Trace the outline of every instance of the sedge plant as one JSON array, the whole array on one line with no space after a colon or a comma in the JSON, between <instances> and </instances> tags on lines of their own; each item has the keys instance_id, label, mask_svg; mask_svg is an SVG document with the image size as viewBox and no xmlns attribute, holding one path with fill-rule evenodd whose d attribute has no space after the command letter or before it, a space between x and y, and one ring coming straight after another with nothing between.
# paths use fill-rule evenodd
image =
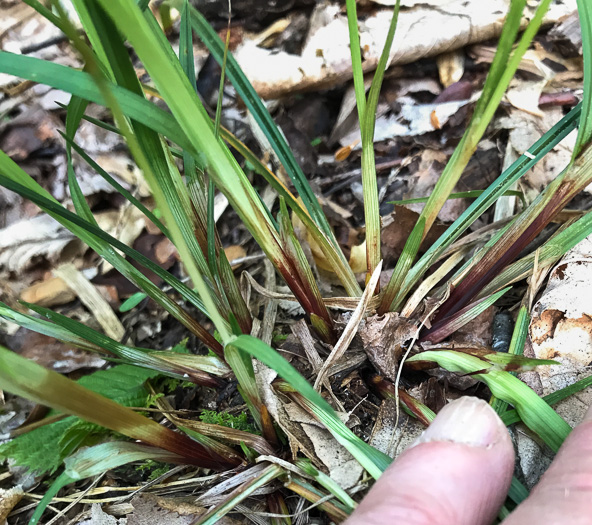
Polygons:
<instances>
[{"instance_id":1,"label":"sedge plant","mask_svg":"<svg viewBox=\"0 0 592 525\"><path fill-rule=\"evenodd\" d=\"M543 400L511 373L550 363L521 357L528 322L522 309L509 354L470 348L452 350L434 347L504 296L512 284L529 276L535 264L550 264L592 232L592 215L589 211L566 225L533 255L517 256L592 179L592 6L585 0L578 0L584 51L584 93L583 100L483 191L468 195L476 200L418 259L419 249L446 200L460 196L452 191L487 129L523 57L540 28L551 0L542 0L520 36L526 0L512 0L493 61L469 125L427 201L397 261L388 284L381 291L376 283L381 263L381 227L373 143L377 103L396 31L400 2L396 1L382 54L366 95L355 0L346 0L355 93L361 133L362 180L366 228L366 274L361 276L353 272L319 201L282 134L228 48L228 32L225 43L188 0L168 0L159 7L165 23L172 7L181 13L179 52L175 53L146 0L71 0L83 29L74 26L57 0L44 5L37 0L23 0L62 31L85 65L81 70L0 50L0 71L71 93L64 132L68 181L74 211L61 204L5 153L0 152L0 185L32 202L79 238L138 289L127 309L149 296L212 352L207 356L132 347L56 312L27 303L19 311L0 303L0 316L22 326L99 354L116 363L113 374L132 370L145 407L149 398L166 415L170 407L152 391L155 378L192 382L205 388L216 388L235 377L256 432L167 415L175 431L129 409L139 401L80 385L0 347L0 388L55 409L37 428L0 447L0 456L23 458L22 449L41 431L64 445L47 471L61 471L29 523L38 523L47 505L63 486L130 462L148 459L218 470L245 469L244 482L230 492L198 522L214 523L256 490L280 478L286 489L316 504L336 521L342 521L356 505L350 495L308 461L298 460L288 470L283 462L283 437L258 386L256 361L272 369L282 378L273 386L319 421L373 478L378 478L392 460L353 434L319 390L326 381L317 381L316 388L271 346L251 335L255 322L229 263L213 217L214 192L220 190L300 304L317 337L330 346L340 339L330 304L323 296L293 221L302 222L310 242L340 282L347 297L361 305L357 314L398 312L423 327L418 307L425 298L439 300L432 324L418 334L419 340L433 343L431 349L408 358L409 367L440 366L448 370L472 375L490 388L498 411L508 425L522 421L555 451L569 432L569 426L549 405L591 384L586 380ZM179 278L101 229L79 186L73 159L74 152L159 229L176 247L189 281ZM540 196L504 224L474 254L455 244L501 196L517 194L511 187L576 127L579 134L571 162ZM159 216L128 192L78 145L75 134L83 119L122 136L150 188ZM290 181L286 183L220 123L221 102L225 78L231 83L269 142ZM223 68L215 118L211 118L196 91L193 44L197 36ZM380 395L395 397L409 414L427 426L434 416L430 409L381 377L372 381ZM245 160L279 195L279 209L268 209L234 154ZM291 523L281 491L267 496L269 511L287 516L277 523ZM120 440L80 449L99 428L119 434ZM86 114L90 103L108 108L112 121L99 120ZM137 79L130 49L150 76L150 87ZM147 270L159 276L171 292L165 292L145 275Z\"/></svg>"}]
</instances>

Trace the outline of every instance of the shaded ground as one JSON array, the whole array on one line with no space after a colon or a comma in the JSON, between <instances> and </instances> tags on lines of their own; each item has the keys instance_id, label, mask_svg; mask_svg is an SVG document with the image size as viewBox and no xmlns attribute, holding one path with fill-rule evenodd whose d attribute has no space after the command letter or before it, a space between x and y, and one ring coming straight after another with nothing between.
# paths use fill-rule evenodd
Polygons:
<instances>
[{"instance_id":1,"label":"shaded ground","mask_svg":"<svg viewBox=\"0 0 592 525\"><path fill-rule=\"evenodd\" d=\"M363 273L356 247L365 239L358 128L344 26L344 5L309 1L255 2L233 1L231 48L263 95L320 200L348 259ZM453 24L434 2L406 2L400 23L409 30L388 70L378 107L375 145L383 241L383 282L387 281L423 204L393 205L393 201L429 196L469 120L495 50L495 13L481 13L467 25ZM105 330L92 309L59 273L68 262L92 284L116 315L115 338L142 347L166 350L182 342L192 353L208 352L186 330L148 299L127 313L118 310L136 288L31 204L0 187L0 300L18 309L18 299L46 306L97 329ZM580 100L582 85L581 49L568 2L552 9L549 22L523 60L519 72L493 122L454 191L461 192L486 188L503 170ZM161 466L122 467L93 482L74 487L54 510L88 492L60 518L60 523L115 523L102 515L127 516L127 524L187 523L217 499L194 500L225 478L189 468L172 470L160 483L142 488L143 496L131 497ZM57 103L68 103L68 95L0 74L0 147L64 204L70 204L66 175L65 144L56 130L64 128L65 112ZM314 355L324 360L331 350L312 335L296 302L272 298L268 292L290 292L264 263L261 251L221 194L215 203L218 229L236 275L246 272L263 288L252 288L244 275L245 289L250 289L250 309L255 317L271 322L273 344L307 378L315 379ZM405 416L395 429L394 402L382 399L376 387L376 371L392 379L375 356L367 357L363 329L330 379L334 404L350 415L348 424L360 437L394 456L424 428ZM186 277L173 244L76 156L75 163L81 188L102 227L182 279ZM333 446L309 415L289 400L273 414L289 437L281 453L287 460L297 448L353 493L367 488L349 456ZM6 15L0 23L2 48L77 67L80 60L55 31L23 3L0 0ZM0 344L74 379L108 364L97 356L0 320ZM144 203L153 207L148 189L120 137L84 122L75 138L88 154ZM489 396L487 389L472 379L438 371L428 373L405 372L401 385L437 413L446 401L461 395ZM203 409L239 415L247 410L232 380L219 390L176 387L167 392L166 401L186 418L196 419ZM226 85L221 122L289 183L232 87ZM489 345L504 337L504 317L521 298L526 285L518 285L501 302L455 334L454 343ZM530 203L569 161L574 140L571 135L522 180L517 188ZM9 466L0 475L0 485L7 489L21 484L26 495L10 514L9 524L24 523L45 487L45 480ZM369 1L360 6L362 45L368 70L372 69L388 10ZM198 91L213 115L215 109L221 68L200 44L195 45ZM0 438L7 439L15 430L42 417L32 405L7 395L0 411ZM459 198L446 203L422 250L469 206L471 199ZM331 271L313 251L308 253L325 298L345 295ZM477 231L522 210L517 197L504 197L505 201L479 219L471 229ZM205 1L203 12L222 35L226 31L227 3ZM421 9L426 31L432 18L441 27L431 43L413 39L413 17ZM289 502L290 512L301 513L295 523L326 522L325 514L316 509L302 513L309 504L294 496ZM267 510L264 496L254 497L226 523L249 522L248 517ZM251 179L274 214L278 208L277 195L253 172ZM176 50L178 45L178 19L174 19L167 33ZM591 195L584 193L569 207L587 210ZM108 119L107 111L91 105L90 115ZM344 327L351 313L337 313L339 327ZM521 478L530 484L536 475L525 468ZM478 233L471 247L480 247L486 237ZM139 78L148 81L140 63L136 64ZM158 286L164 285L155 274L150 276ZM276 68L278 56L285 64Z\"/></svg>"}]
</instances>

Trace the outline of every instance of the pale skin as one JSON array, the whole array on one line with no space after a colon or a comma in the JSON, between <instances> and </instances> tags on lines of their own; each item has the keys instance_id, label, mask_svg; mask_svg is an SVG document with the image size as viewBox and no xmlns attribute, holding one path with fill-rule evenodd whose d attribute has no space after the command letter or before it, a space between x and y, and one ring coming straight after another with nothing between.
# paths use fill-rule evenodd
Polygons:
<instances>
[{"instance_id":1,"label":"pale skin","mask_svg":"<svg viewBox=\"0 0 592 525\"><path fill-rule=\"evenodd\" d=\"M344 525L492 525L506 497L514 469L515 453L508 431L488 404L476 398L464 397L446 406L418 441L401 455L385 472ZM525 501L504 521L502 525L592 525L592 408L582 421L567 438L551 466Z\"/></svg>"}]
</instances>

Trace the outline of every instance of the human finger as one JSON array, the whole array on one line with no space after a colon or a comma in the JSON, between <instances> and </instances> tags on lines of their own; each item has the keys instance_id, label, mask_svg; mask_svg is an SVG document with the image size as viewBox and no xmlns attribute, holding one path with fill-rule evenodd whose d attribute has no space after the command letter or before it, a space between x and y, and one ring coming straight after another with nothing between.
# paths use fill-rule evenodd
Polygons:
<instances>
[{"instance_id":1,"label":"human finger","mask_svg":"<svg viewBox=\"0 0 592 525\"><path fill-rule=\"evenodd\" d=\"M514 451L508 431L493 409L483 400L466 396L445 406L417 442L400 456L384 473L344 525L383 525L401 523L408 525L490 525L504 501L511 481L514 464Z\"/></svg>"}]
</instances>

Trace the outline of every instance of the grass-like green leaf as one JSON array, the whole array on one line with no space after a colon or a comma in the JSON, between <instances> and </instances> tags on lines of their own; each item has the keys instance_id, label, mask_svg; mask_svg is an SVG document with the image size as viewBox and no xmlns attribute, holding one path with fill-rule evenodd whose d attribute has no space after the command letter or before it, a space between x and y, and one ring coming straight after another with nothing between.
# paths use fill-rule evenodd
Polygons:
<instances>
[{"instance_id":1,"label":"grass-like green leaf","mask_svg":"<svg viewBox=\"0 0 592 525\"><path fill-rule=\"evenodd\" d=\"M467 129L440 177L431 195L421 213L420 217L425 219L425 226L422 232L423 238L431 227L443 205L459 179L480 141L520 63L521 59L538 31L551 0L543 0L539 5L536 12L523 34L516 48L512 51L513 44L520 27L521 16L527 0L515 0L511 3L498 44L497 50L484 86L482 94L477 104L472 118ZM396 307L399 301L395 301L393 307ZM383 309L387 306L382 304ZM414 227L419 228L418 224Z\"/></svg>"},{"instance_id":2,"label":"grass-like green leaf","mask_svg":"<svg viewBox=\"0 0 592 525\"><path fill-rule=\"evenodd\" d=\"M331 493L333 494L342 502L349 512L353 512L357 506L356 502L352 499L342 487L328 476L314 467L309 459L297 459L294 464L304 471L308 475L313 477L317 482Z\"/></svg>"},{"instance_id":3,"label":"grass-like green leaf","mask_svg":"<svg viewBox=\"0 0 592 525\"><path fill-rule=\"evenodd\" d=\"M422 234L423 230L423 225L426 219L420 218L418 222L419 227L413 229L411 233L407 239L400 257L381 299L381 305L379 309L379 313L383 313L389 310L402 285L418 251L423 238Z\"/></svg>"},{"instance_id":4,"label":"grass-like green leaf","mask_svg":"<svg viewBox=\"0 0 592 525\"><path fill-rule=\"evenodd\" d=\"M435 323L453 314L467 304L509 264L513 262L519 254L559 213L573 198L592 181L592 149L586 148L577 160L570 163L537 197L526 210L525 210L495 236L473 257L470 267L438 312Z\"/></svg>"},{"instance_id":5,"label":"grass-like green leaf","mask_svg":"<svg viewBox=\"0 0 592 525\"><path fill-rule=\"evenodd\" d=\"M261 408L262 402L259 393L251 356L239 348L228 344L225 348L225 356L226 360L236 376L242 396L246 403L259 429L263 428L261 416Z\"/></svg>"},{"instance_id":6,"label":"grass-like green leaf","mask_svg":"<svg viewBox=\"0 0 592 525\"><path fill-rule=\"evenodd\" d=\"M575 107L522 155L489 186L436 241L411 269L407 276L402 290L393 303L393 308L397 308L407 293L421 278L432 264L440 257L443 252L465 232L474 221L486 211L521 177L526 173L573 130L577 127L581 113L581 104Z\"/></svg>"},{"instance_id":7,"label":"grass-like green leaf","mask_svg":"<svg viewBox=\"0 0 592 525\"><path fill-rule=\"evenodd\" d=\"M459 192L454 192L449 195L447 200L467 198L478 198L487 190L469 190L471 191ZM420 198L415 198L396 201L389 201L390 204L397 205L405 205L417 203L424 203L428 201L429 197L418 197ZM514 190L507 190L502 193L502 196L514 196L520 198L523 206L527 206L523 192Z\"/></svg>"},{"instance_id":8,"label":"grass-like green leaf","mask_svg":"<svg viewBox=\"0 0 592 525\"><path fill-rule=\"evenodd\" d=\"M310 482L298 476L292 475L290 480L285 484L285 488L294 492L299 496L309 501L320 509L327 513L331 520L337 523L341 523L347 519L348 513L342 503L338 501L326 501L332 496L321 491Z\"/></svg>"},{"instance_id":9,"label":"grass-like green leaf","mask_svg":"<svg viewBox=\"0 0 592 525\"><path fill-rule=\"evenodd\" d=\"M74 450L90 436L102 432L101 427L87 423L75 417L72 416L41 426L20 435L0 446L0 458L12 458L17 465L29 468L38 474L53 473L61 464L68 452ZM107 370L100 370L79 379L77 383L93 392L99 393L123 406L136 407L145 407L150 394L143 384L148 380L157 376L158 372L127 365L119 365ZM77 444L70 443L66 449L64 438L68 432L76 431L77 439Z\"/></svg>"},{"instance_id":10,"label":"grass-like green leaf","mask_svg":"<svg viewBox=\"0 0 592 525\"><path fill-rule=\"evenodd\" d=\"M5 154L0 151L0 184L35 203L51 216L71 231L116 268L127 278L157 302L203 341L212 349L221 353L221 344L172 299L112 248L118 249L155 273L205 314L209 314L198 295L184 284L145 256L109 235L94 224L71 212L61 205Z\"/></svg>"},{"instance_id":11,"label":"grass-like green leaf","mask_svg":"<svg viewBox=\"0 0 592 525\"><path fill-rule=\"evenodd\" d=\"M183 457L157 448L137 443L125 442L108 442L88 448L75 453L65 460L65 471L56 479L37 506L28 525L34 525L38 523L51 499L58 493L60 489L73 482L98 475L106 471L129 463L148 459L156 461L176 463L183 463Z\"/></svg>"},{"instance_id":12,"label":"grass-like green leaf","mask_svg":"<svg viewBox=\"0 0 592 525\"><path fill-rule=\"evenodd\" d=\"M374 478L378 478L390 463L392 459L365 443L348 429L331 407L323 398L286 360L271 348L261 341L250 336L242 335L235 339L232 344L251 355L273 369L305 398L310 402L310 406L316 416L327 428L339 443L343 445Z\"/></svg>"},{"instance_id":13,"label":"grass-like green leaf","mask_svg":"<svg viewBox=\"0 0 592 525\"><path fill-rule=\"evenodd\" d=\"M236 462L220 457L189 438L171 430L103 396L93 392L57 373L46 369L0 346L0 387L14 394L88 421L143 442L183 456L187 462L206 467L221 470L236 466Z\"/></svg>"},{"instance_id":14,"label":"grass-like green leaf","mask_svg":"<svg viewBox=\"0 0 592 525\"><path fill-rule=\"evenodd\" d=\"M272 118L267 109L250 83L232 54L228 54L226 64L226 74L239 95L269 141L314 220L325 234L338 247L327 220L315 195L284 137ZM195 32L221 67L224 62L225 46L216 32L202 15L194 8L190 6L189 11L192 26ZM184 0L176 0L170 3L181 9Z\"/></svg>"},{"instance_id":15,"label":"grass-like green leaf","mask_svg":"<svg viewBox=\"0 0 592 525\"><path fill-rule=\"evenodd\" d=\"M222 138L254 167L254 171L263 177L278 193L286 202L290 208L304 224L311 236L318 245L327 259L327 263L335 272L348 292L352 296L357 296L361 293L357 281L350 281L351 268L347 265L347 271L343 271L341 266L342 252L334 249L329 238L321 231L311 217L306 209L301 203L284 184L281 179L270 170L267 166L263 164L255 154L229 131L221 126L220 133ZM190 175L196 169L194 158L187 152L172 148L171 152L178 157L183 158L185 164L186 174L190 178L189 187L192 199L196 209L203 209L203 215L206 216L206 186L201 177ZM83 116L86 120L102 128L118 134L119 130L111 125L97 119L87 116Z\"/></svg>"},{"instance_id":16,"label":"grass-like green leaf","mask_svg":"<svg viewBox=\"0 0 592 525\"><path fill-rule=\"evenodd\" d=\"M539 435L550 448L556 452L572 429L551 407L523 382L508 372L497 369L492 366L488 366L479 358L458 352L446 350L422 352L408 359L408 362L419 362L423 361L434 362L446 370L468 374L485 383L496 397L507 402L515 407L523 422L534 432Z\"/></svg>"},{"instance_id":17,"label":"grass-like green leaf","mask_svg":"<svg viewBox=\"0 0 592 525\"><path fill-rule=\"evenodd\" d=\"M170 53L170 46L159 40L158 30L143 15L132 1L121 0L114 2L100 2L103 7L121 31L132 44L149 72L160 93L169 106L178 124L200 151L203 166L228 198L241 218L272 262L278 267L290 286L291 275L286 274L282 249L273 224L269 220L256 192L227 147L216 137L210 120L194 89L189 83L176 57ZM176 239L174 222L167 220L167 224L183 259L188 267L188 271L205 304L210 301L207 288L197 270L192 270L189 254L183 254L188 249L189 237L180 235ZM209 313L216 325L220 324L213 304L208 306ZM150 171L150 162L139 162L144 171ZM219 330L223 339L227 341L228 335L221 324ZM158 204L159 197L157 192L155 196ZM128 144L132 137L127 135ZM166 207L163 211L166 217Z\"/></svg>"},{"instance_id":18,"label":"grass-like green leaf","mask_svg":"<svg viewBox=\"0 0 592 525\"><path fill-rule=\"evenodd\" d=\"M106 106L104 97L88 73L71 69L61 65L26 56L0 51L0 71L47 85L79 96L85 99ZM172 115L136 94L112 84L108 86L111 94L121 106L128 117L141 123L168 138L198 159L202 158L200 151L179 126ZM361 296L361 291L354 274L340 249L336 249L332 243L333 235L322 234L321 229L309 227L314 221L310 215L306 214L303 220L313 235L350 296ZM258 226L252 231L256 237L259 230L258 224L268 224L264 217L267 212L258 212L254 224ZM234 193L230 188L230 200L235 206ZM286 200L291 203L294 199ZM249 200L249 206L253 205ZM247 222L249 228L251 223Z\"/></svg>"},{"instance_id":19,"label":"grass-like green leaf","mask_svg":"<svg viewBox=\"0 0 592 525\"><path fill-rule=\"evenodd\" d=\"M368 278L372 275L381 258L380 235L381 224L380 220L374 148L373 143L377 103L397 24L400 2L397 0L385 42L370 89L368 99L366 99L360 45L356 4L355 0L347 0L346 4L353 78L355 95L360 127L362 147L362 180L366 229L367 273Z\"/></svg>"},{"instance_id":20,"label":"grass-like green leaf","mask_svg":"<svg viewBox=\"0 0 592 525\"><path fill-rule=\"evenodd\" d=\"M581 26L582 44L582 49L584 61L584 86L582 108L582 119L573 153L573 160L577 157L585 147L587 147L592 139L592 4L587 0L577 0L578 14Z\"/></svg>"},{"instance_id":21,"label":"grass-like green leaf","mask_svg":"<svg viewBox=\"0 0 592 525\"><path fill-rule=\"evenodd\" d=\"M278 217L280 226L280 236L286 255L286 261L290 266L289 273L293 275L294 283L292 287L299 290L301 304L306 305L305 310L309 313L311 322L319 334L325 341L334 343L336 339L332 319L323 301L311 268L298 239L295 234L285 201L280 198L280 212Z\"/></svg>"},{"instance_id":22,"label":"grass-like green leaf","mask_svg":"<svg viewBox=\"0 0 592 525\"><path fill-rule=\"evenodd\" d=\"M223 315L227 306L209 271L209 267L196 239L191 219L192 209L186 188L164 140L150 128L133 120L129 124L119 103L102 75L94 73L93 78L102 93L139 167L143 172L157 204L167 224L173 241L183 261L185 268L208 311L210 317L223 338L227 338L228 334ZM94 25L113 72L113 79L118 84L143 98L143 91L124 43L116 27L117 22L106 6L85 0L79 0L91 14L89 23ZM151 12L146 12L146 18L132 1L133 11L145 26L147 32L153 35L151 43L172 65L178 65L174 72L183 74L180 65L169 45L165 46L158 38L162 34ZM86 66L95 72L92 55L85 55ZM71 39L76 46L76 36L72 34Z\"/></svg>"},{"instance_id":23,"label":"grass-like green leaf","mask_svg":"<svg viewBox=\"0 0 592 525\"><path fill-rule=\"evenodd\" d=\"M309 213L310 220L316 224L316 228L308 228L313 231L317 228L322 234L322 242L316 239L324 254L332 263L345 288L351 296L361 296L361 290L351 269L337 242L325 215L306 177L297 162L284 136L273 120L267 109L233 56L229 52L226 63L226 73L229 80L232 84L268 140L286 171ZM193 29L220 65L224 63L224 45L217 34L204 17L191 5L189 9ZM182 0L172 0L171 4L181 9Z\"/></svg>"},{"instance_id":24,"label":"grass-like green leaf","mask_svg":"<svg viewBox=\"0 0 592 525\"><path fill-rule=\"evenodd\" d=\"M122 186L93 159L70 137L60 132L68 146L75 150L86 163L121 195L129 202L139 210L162 231L164 235L170 238L170 234L162 222L143 204L131 193Z\"/></svg>"},{"instance_id":25,"label":"grass-like green leaf","mask_svg":"<svg viewBox=\"0 0 592 525\"><path fill-rule=\"evenodd\" d=\"M467 164L500 102L506 89L514 75L522 56L527 50L539 27L550 0L545 0L539 7L535 16L531 21L518 46L512 55L512 47L519 30L522 13L526 4L526 0L515 0L510 3L510 8L506 17L495 55L481 95L468 128L439 179L429 200L422 212L422 216L426 218L426 229L430 228L443 204L455 185Z\"/></svg>"},{"instance_id":26,"label":"grass-like green leaf","mask_svg":"<svg viewBox=\"0 0 592 525\"><path fill-rule=\"evenodd\" d=\"M421 337L421 341L429 341L433 343L440 342L469 322L474 319L492 305L508 291L510 290L510 286L485 298L478 300L462 309L450 317L435 325Z\"/></svg>"},{"instance_id":27,"label":"grass-like green leaf","mask_svg":"<svg viewBox=\"0 0 592 525\"><path fill-rule=\"evenodd\" d=\"M352 67L352 73L354 84L354 90L359 121L361 125L364 119L367 101L365 91L361 52L358 25L357 8L355 0L346 0L346 7L348 26L350 51Z\"/></svg>"},{"instance_id":28,"label":"grass-like green leaf","mask_svg":"<svg viewBox=\"0 0 592 525\"><path fill-rule=\"evenodd\" d=\"M568 251L592 233L592 212L589 212L568 226L561 229L543 244L538 250L538 264L546 266L550 265L557 261ZM491 293L506 285L526 277L532 272L535 262L536 254L532 253L513 263L509 266L482 289L477 297L482 297Z\"/></svg>"},{"instance_id":29,"label":"grass-like green leaf","mask_svg":"<svg viewBox=\"0 0 592 525\"><path fill-rule=\"evenodd\" d=\"M74 480L78 480L92 477L127 463L149 459L166 462L177 463L183 463L183 457L176 454L153 447L137 443L116 441L104 443L79 451L65 459L65 473Z\"/></svg>"},{"instance_id":30,"label":"grass-like green leaf","mask_svg":"<svg viewBox=\"0 0 592 525\"><path fill-rule=\"evenodd\" d=\"M31 304L23 303L28 307L43 317L40 319L18 312L0 302L0 316L30 330L70 343L87 350L100 353L112 358L118 358L129 364L157 371L168 376L189 381L214 388L221 387L225 383L209 375L226 376L230 371L226 365L217 357L188 354L183 357L176 352L158 351L127 346L68 317L48 309Z\"/></svg>"},{"instance_id":31,"label":"grass-like green leaf","mask_svg":"<svg viewBox=\"0 0 592 525\"><path fill-rule=\"evenodd\" d=\"M530 316L526 305L522 304L519 310L508 351L508 356L522 356L528 333L528 329L530 322ZM489 402L496 412L501 415L507 410L507 403L493 396Z\"/></svg>"},{"instance_id":32,"label":"grass-like green leaf","mask_svg":"<svg viewBox=\"0 0 592 525\"><path fill-rule=\"evenodd\" d=\"M514 476L512 480L508 494L508 497L514 501L518 505L523 501L529 496L529 492L527 488Z\"/></svg>"},{"instance_id":33,"label":"grass-like green leaf","mask_svg":"<svg viewBox=\"0 0 592 525\"><path fill-rule=\"evenodd\" d=\"M576 382L569 386L565 387L543 397L542 399L548 404L552 406L585 389L592 385L592 375ZM500 415L505 424L509 426L509 425L517 423L521 421L521 416L517 410L513 409L514 410L509 410Z\"/></svg>"},{"instance_id":34,"label":"grass-like green leaf","mask_svg":"<svg viewBox=\"0 0 592 525\"><path fill-rule=\"evenodd\" d=\"M278 465L271 464L264 469L251 479L239 486L228 495L221 504L217 505L205 514L195 521L195 525L213 525L229 512L237 505L243 501L259 488L264 486L285 473L284 469Z\"/></svg>"},{"instance_id":35,"label":"grass-like green leaf","mask_svg":"<svg viewBox=\"0 0 592 525\"><path fill-rule=\"evenodd\" d=\"M147 298L146 294L142 292L136 292L122 302L119 308L119 312L123 313L127 312L131 310L140 304L143 300Z\"/></svg>"},{"instance_id":36,"label":"grass-like green leaf","mask_svg":"<svg viewBox=\"0 0 592 525\"><path fill-rule=\"evenodd\" d=\"M397 24L400 6L400 0L396 0L391 21L382 52L372 81L360 124L362 148L362 176L366 237L367 263L367 278L370 278L381 259L381 222L379 206L374 147L374 137L376 118L376 114L381 86L389 58ZM363 74L361 68L355 78L362 76L361 90L364 95ZM355 51L359 55L359 39L357 40L358 47ZM356 95L358 89L359 81L356 87ZM348 7L353 3L348 2Z\"/></svg>"}]
</instances>

